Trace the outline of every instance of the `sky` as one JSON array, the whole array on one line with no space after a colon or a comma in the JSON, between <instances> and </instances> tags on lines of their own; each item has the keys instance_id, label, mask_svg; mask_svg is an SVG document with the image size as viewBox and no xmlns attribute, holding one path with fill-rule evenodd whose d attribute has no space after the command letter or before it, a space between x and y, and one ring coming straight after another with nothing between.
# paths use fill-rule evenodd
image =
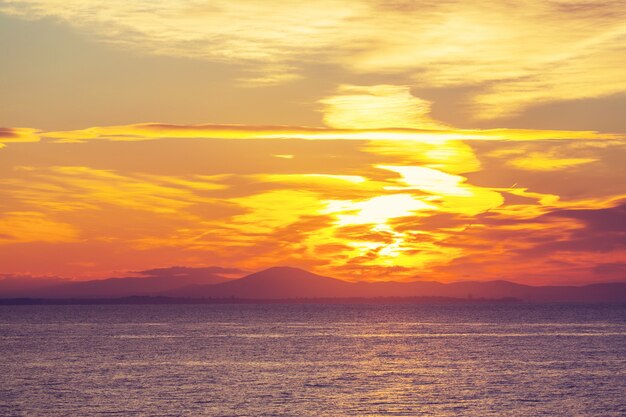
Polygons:
<instances>
[{"instance_id":1,"label":"sky","mask_svg":"<svg viewBox=\"0 0 626 417\"><path fill-rule=\"evenodd\" d=\"M624 281L626 273L626 1L364 1L172 1L0 0L0 275L92 279L169 266L202 267L216 266L251 271L286 264L349 280L507 280L536 285Z\"/></svg>"}]
</instances>

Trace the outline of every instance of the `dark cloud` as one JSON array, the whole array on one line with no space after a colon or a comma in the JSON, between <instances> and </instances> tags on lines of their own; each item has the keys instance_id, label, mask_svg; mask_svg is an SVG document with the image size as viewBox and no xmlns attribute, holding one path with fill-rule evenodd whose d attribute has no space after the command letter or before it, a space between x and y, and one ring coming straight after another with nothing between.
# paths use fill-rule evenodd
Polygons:
<instances>
[{"instance_id":1,"label":"dark cloud","mask_svg":"<svg viewBox=\"0 0 626 417\"><path fill-rule=\"evenodd\" d=\"M571 209L557 210L535 217L523 219L508 217L497 212L485 212L470 219L464 217L445 214L436 215L424 220L423 226L418 222L402 224L403 230L432 230L441 227L457 227L465 223L466 227L459 231L448 231L450 237L438 243L444 246L464 248L483 248L496 242L518 242L533 245L527 249L520 249L520 254L532 253L537 254L554 251L580 251L603 252L621 249L626 249L626 200L617 206L600 209ZM563 221L567 223L560 229L551 227ZM567 222L567 218L573 221Z\"/></svg>"},{"instance_id":2,"label":"dark cloud","mask_svg":"<svg viewBox=\"0 0 626 417\"><path fill-rule=\"evenodd\" d=\"M576 209L555 211L546 215L547 218L553 216L570 218L582 221L586 226L586 228L596 231L619 232L626 232L626 201L622 201L620 204L614 207L602 209Z\"/></svg>"},{"instance_id":3,"label":"dark cloud","mask_svg":"<svg viewBox=\"0 0 626 417\"><path fill-rule=\"evenodd\" d=\"M0 127L0 138L16 138L18 137L18 133L13 129L9 128L4 128Z\"/></svg>"},{"instance_id":4,"label":"dark cloud","mask_svg":"<svg viewBox=\"0 0 626 417\"><path fill-rule=\"evenodd\" d=\"M567 239L563 239L538 245L526 252L536 254L542 254L547 252L562 251L607 252L626 249L626 201L614 207L602 209L592 209L560 210L544 215L542 220L548 220L552 218L566 218L578 221L584 226L574 230Z\"/></svg>"}]
</instances>

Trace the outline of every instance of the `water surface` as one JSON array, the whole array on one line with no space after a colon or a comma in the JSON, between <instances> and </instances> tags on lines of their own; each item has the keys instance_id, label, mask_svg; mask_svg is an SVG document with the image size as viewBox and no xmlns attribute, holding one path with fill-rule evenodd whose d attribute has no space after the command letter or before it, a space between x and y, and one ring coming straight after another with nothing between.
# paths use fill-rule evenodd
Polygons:
<instances>
[{"instance_id":1,"label":"water surface","mask_svg":"<svg viewBox=\"0 0 626 417\"><path fill-rule=\"evenodd\" d=\"M443 304L433 305L299 305L230 305L0 306L0 415L7 416L179 416L457 416L621 416L626 415L626 305Z\"/></svg>"}]
</instances>

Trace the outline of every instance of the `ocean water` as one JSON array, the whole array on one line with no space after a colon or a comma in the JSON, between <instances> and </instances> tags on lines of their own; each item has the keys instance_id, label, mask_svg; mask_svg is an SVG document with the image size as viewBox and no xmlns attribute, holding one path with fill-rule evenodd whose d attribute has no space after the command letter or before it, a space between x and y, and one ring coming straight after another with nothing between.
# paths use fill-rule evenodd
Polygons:
<instances>
[{"instance_id":1,"label":"ocean water","mask_svg":"<svg viewBox=\"0 0 626 417\"><path fill-rule=\"evenodd\" d=\"M626 416L626 305L580 305L476 304L390 305L142 305L108 306L0 306L0 416L459 416Z\"/></svg>"}]
</instances>

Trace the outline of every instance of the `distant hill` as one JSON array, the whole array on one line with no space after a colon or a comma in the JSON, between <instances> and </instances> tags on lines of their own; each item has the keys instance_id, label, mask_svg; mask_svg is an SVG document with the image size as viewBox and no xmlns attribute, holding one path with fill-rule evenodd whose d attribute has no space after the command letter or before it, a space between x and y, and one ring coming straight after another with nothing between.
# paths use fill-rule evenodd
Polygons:
<instances>
[{"instance_id":1,"label":"distant hill","mask_svg":"<svg viewBox=\"0 0 626 417\"><path fill-rule=\"evenodd\" d=\"M42 292L45 288L51 288L65 283L66 281L59 277L40 277L16 275L0 275L0 298L27 296Z\"/></svg>"},{"instance_id":2,"label":"distant hill","mask_svg":"<svg viewBox=\"0 0 626 417\"><path fill-rule=\"evenodd\" d=\"M67 281L35 279L23 279L15 278L0 280L0 297L4 298L25 297L55 298L98 298L158 295L163 292L192 285L209 285L221 283L230 280L222 274L237 271L217 268L197 268L171 267L137 272L141 277L125 277L96 280L67 282ZM5 280L13 285L2 285ZM38 280L40 285L35 285Z\"/></svg>"},{"instance_id":3,"label":"distant hill","mask_svg":"<svg viewBox=\"0 0 626 417\"><path fill-rule=\"evenodd\" d=\"M265 299L344 297L354 296L355 284L341 280L317 275L301 269L285 267L274 267L228 282L208 286L194 285L167 292L161 295L180 297L205 298L242 298Z\"/></svg>"},{"instance_id":4,"label":"distant hill","mask_svg":"<svg viewBox=\"0 0 626 417\"><path fill-rule=\"evenodd\" d=\"M504 281L471 281L451 283L447 284L431 281L397 282L359 282L353 283L333 278L317 275L297 268L281 267L274 267L242 278L215 285L194 285L162 293L161 295L174 297L205 298L268 299L324 298L435 297L489 299L513 298L528 301L547 302L551 301L594 302L626 302L626 283L618 283L596 284L578 287L574 286L553 286L535 287Z\"/></svg>"},{"instance_id":5,"label":"distant hill","mask_svg":"<svg viewBox=\"0 0 626 417\"><path fill-rule=\"evenodd\" d=\"M42 281L45 285L38 287L29 286L19 289L13 281L4 290L0 279L0 298L15 298L20 297L68 299L73 298L114 298L140 296L166 297L178 300L185 299L209 299L216 300L233 299L242 300L363 299L372 298L406 299L410 298L485 299L513 299L536 302L626 302L626 283L608 283L583 286L530 286L504 281L465 281L446 284L432 281L394 282L351 282L315 274L301 269L288 267L274 267L236 279L228 278L238 271L219 268L195 268L173 267L140 272L146 277L131 277L75 282Z\"/></svg>"}]
</instances>

